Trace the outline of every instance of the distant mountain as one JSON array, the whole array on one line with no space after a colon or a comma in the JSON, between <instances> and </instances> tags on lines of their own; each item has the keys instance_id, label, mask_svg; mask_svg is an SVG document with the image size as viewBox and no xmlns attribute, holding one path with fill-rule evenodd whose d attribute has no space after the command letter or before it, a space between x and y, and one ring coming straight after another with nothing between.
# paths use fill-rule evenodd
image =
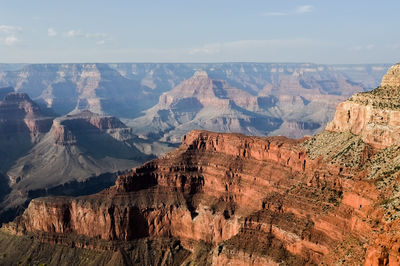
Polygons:
<instances>
[{"instance_id":1,"label":"distant mountain","mask_svg":"<svg viewBox=\"0 0 400 266\"><path fill-rule=\"evenodd\" d=\"M24 93L16 93L12 88L8 87L6 88L0 88L0 162L1 160L0 169L3 173L13 164L13 162L17 159L25 154L34 145L38 142L40 137L50 129L55 114L50 110L40 108L40 106L30 99L28 95Z\"/></svg>"},{"instance_id":2,"label":"distant mountain","mask_svg":"<svg viewBox=\"0 0 400 266\"><path fill-rule=\"evenodd\" d=\"M309 74L306 69L290 74L282 74L276 77L255 95L247 91L233 87L224 80L213 79L204 71L198 71L189 79L184 81L172 90L161 95L158 104L146 111L144 116L135 119L127 124L133 128L135 133L144 135L149 138L172 142L180 142L183 135L194 129L202 129L220 132L235 132L250 135L266 136L271 135L284 135L297 138L314 133L324 128L326 124L332 117L336 105L353 93L364 90L361 84L349 81L344 75L337 73L328 75L327 73L317 73Z\"/></svg>"},{"instance_id":3,"label":"distant mountain","mask_svg":"<svg viewBox=\"0 0 400 266\"><path fill-rule=\"evenodd\" d=\"M10 64L4 63L0 63L0 71L12 71L19 70L23 68L25 64L11 63Z\"/></svg>"},{"instance_id":4,"label":"distant mountain","mask_svg":"<svg viewBox=\"0 0 400 266\"><path fill-rule=\"evenodd\" d=\"M33 148L28 151L26 155L20 158L7 173L11 181L12 187L16 189L30 190L55 186L75 179L81 181L92 175L99 175L106 172L115 172L119 170L132 168L142 162L151 159L152 157L144 154L135 147L129 141L133 136L128 128L120 121L114 117L108 116L101 116L88 111L84 111L76 115L57 118L53 121L51 129Z\"/></svg>"},{"instance_id":5,"label":"distant mountain","mask_svg":"<svg viewBox=\"0 0 400 266\"><path fill-rule=\"evenodd\" d=\"M11 206L22 206L27 199L55 192L66 193L88 192L90 187L94 189L97 176L131 167L153 156L159 156L171 149L170 142L179 143L183 135L193 129L204 129L226 132L240 132L252 135L283 135L297 138L322 130L333 116L336 105L354 93L376 87L389 66L384 64L368 65L326 65L294 63L225 63L203 64L141 64L124 63L120 64L18 64L12 65L0 64L0 95L0 172L5 176L0 183L5 184L3 194L11 192L3 201L1 207L3 211ZM106 187L110 182L99 186Z\"/></svg>"},{"instance_id":6,"label":"distant mountain","mask_svg":"<svg viewBox=\"0 0 400 266\"><path fill-rule=\"evenodd\" d=\"M115 117L96 114L89 111L84 111L74 114L55 118L55 114L51 110L41 107L29 98L28 94L15 92L10 88L2 88L0 92L4 97L0 102L0 188L0 222L14 215L33 197L50 194L86 194L96 192L112 184L116 177L114 173L134 167L170 149L167 144L142 140L132 133L132 130Z\"/></svg>"},{"instance_id":7,"label":"distant mountain","mask_svg":"<svg viewBox=\"0 0 400 266\"><path fill-rule=\"evenodd\" d=\"M146 86L142 86L138 81L125 78L117 71L106 64L37 64L33 65L26 65L21 70L13 71L4 71L0 76L0 85L9 86L13 87L18 91L28 93L31 97L56 111L58 114L66 114L74 110L79 111L88 109L96 113L105 113L122 117L127 116L131 116L154 104L152 100L152 90Z\"/></svg>"},{"instance_id":8,"label":"distant mountain","mask_svg":"<svg viewBox=\"0 0 400 266\"><path fill-rule=\"evenodd\" d=\"M271 116L267 114L259 114L253 111L258 109L257 102L257 98L246 92L230 86L224 81L210 79L206 72L197 71L193 77L185 81L170 91L161 96L158 104L146 112L146 115L135 120L129 124L137 134L144 134L151 138L159 138L165 141L174 142L180 142L183 135L192 129L199 128L222 132L238 132L253 135L262 135L277 129L282 124L282 120Z\"/></svg>"},{"instance_id":9,"label":"distant mountain","mask_svg":"<svg viewBox=\"0 0 400 266\"><path fill-rule=\"evenodd\" d=\"M66 114L74 110L89 110L96 113L104 113L122 118L134 118L140 116L140 112L150 108L156 104L160 95L170 90L193 75L198 70L206 71L211 79L226 81L229 85L257 96L268 84L273 85L288 76L300 73L306 77L313 78L320 81L324 90L330 90L331 94L335 92L335 88L329 88L329 82L340 76L351 82L360 83L363 89L371 89L376 87L383 75L390 66L385 64L365 65L326 65L291 63L223 63L201 64L177 63L122 63L120 64L33 64L8 66L0 64L0 86L12 86L19 92L28 93L33 99L46 105L62 115Z\"/></svg>"}]
</instances>

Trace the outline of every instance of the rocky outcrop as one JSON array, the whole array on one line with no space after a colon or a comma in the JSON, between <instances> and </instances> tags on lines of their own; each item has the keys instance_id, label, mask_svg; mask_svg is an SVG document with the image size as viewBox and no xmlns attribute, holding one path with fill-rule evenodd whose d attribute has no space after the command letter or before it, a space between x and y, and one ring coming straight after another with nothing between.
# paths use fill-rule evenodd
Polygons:
<instances>
[{"instance_id":1,"label":"rocky outcrop","mask_svg":"<svg viewBox=\"0 0 400 266\"><path fill-rule=\"evenodd\" d=\"M29 200L40 195L57 194L89 194L103 189L114 183L115 179L107 182L100 182L94 177L100 177L104 174L110 174L129 169L155 157L151 146L156 144L148 144L133 134L131 129L126 126L118 119L114 117L95 114L87 110L78 114L61 117L54 119L50 130L41 136L36 143L27 149L25 153L16 159L7 171L8 179L12 190L0 203L0 221L13 216L6 211L17 212L27 204ZM83 188L88 187L90 182L95 189ZM68 186L69 183L76 183L76 186ZM161 143L158 149L164 149Z\"/></svg>"},{"instance_id":2,"label":"rocky outcrop","mask_svg":"<svg viewBox=\"0 0 400 266\"><path fill-rule=\"evenodd\" d=\"M296 140L279 137L264 138L196 130L185 135L178 149L119 176L114 186L97 194L75 198L63 197L38 198L32 201L24 214L2 228L4 234L30 236L44 242L63 245L69 247L94 249L99 251L120 250L114 259L115 264L119 261L132 262L134 258L127 253L142 248L122 245L137 241L167 239L172 241L166 250L182 251L186 257L179 264L200 264L271 265L285 263L292 265L334 265L338 264L355 265L397 265L400 255L398 246L400 187L398 183L400 166L400 152L398 145L382 146L383 141L371 141L364 135L363 120L352 119L352 110L348 120L340 121L340 106L335 119L326 131L314 136ZM382 113L394 109L387 95L392 95L396 90L386 90L387 86L352 98L357 104L367 106L380 103ZM205 82L209 78L199 72L190 82ZM360 125L362 131L354 131Z\"/></svg>"},{"instance_id":3,"label":"rocky outcrop","mask_svg":"<svg viewBox=\"0 0 400 266\"><path fill-rule=\"evenodd\" d=\"M395 64L397 65L392 66L388 71L383 77L381 84L381 87L386 87L384 86L393 87L400 87L400 64Z\"/></svg>"},{"instance_id":4,"label":"rocky outcrop","mask_svg":"<svg viewBox=\"0 0 400 266\"><path fill-rule=\"evenodd\" d=\"M8 172L14 188L20 190L27 190L48 188L74 180L82 181L92 176L97 176L104 173L128 169L153 157L141 152L134 144L138 139L122 122L114 117L95 114L87 111L78 114L61 117L54 119L51 129L29 152L26 156L20 158Z\"/></svg>"},{"instance_id":5,"label":"rocky outcrop","mask_svg":"<svg viewBox=\"0 0 400 266\"><path fill-rule=\"evenodd\" d=\"M115 117L96 114L86 110L77 114L69 115L55 119L51 128L51 132L57 144L76 144L76 138L83 135L90 138L90 135L106 134L111 136L118 141L125 141L135 137L129 128L118 119Z\"/></svg>"},{"instance_id":6,"label":"rocky outcrop","mask_svg":"<svg viewBox=\"0 0 400 266\"><path fill-rule=\"evenodd\" d=\"M385 148L397 143L400 136L400 99L399 82L400 78L399 63L389 69L382 81L381 86L370 92L356 94L349 99L338 106L334 119L327 125L326 130L338 132L350 131L354 134L362 136L363 141L370 144L379 149Z\"/></svg>"},{"instance_id":7,"label":"rocky outcrop","mask_svg":"<svg viewBox=\"0 0 400 266\"><path fill-rule=\"evenodd\" d=\"M13 163L27 152L31 147L37 143L42 136L50 129L54 115L51 111L44 108L39 107L39 105L30 99L28 95L24 93L17 93L11 88L2 88L0 91L3 97L0 101L0 145L0 171L6 173Z\"/></svg>"},{"instance_id":8,"label":"rocky outcrop","mask_svg":"<svg viewBox=\"0 0 400 266\"><path fill-rule=\"evenodd\" d=\"M34 195L47 195L49 191L57 191L53 194L70 194L74 195L77 190L81 194L86 194L82 188L87 187L86 182L90 182L96 189L86 189L87 193L96 192L113 184L115 180L104 182L92 181L106 173L110 174L129 169L140 164L169 149L168 145L160 143L150 143L146 140L142 140L132 133L132 130L115 117L95 114L89 111L85 111L71 115L56 118L53 111L36 103L26 93L16 92L10 87L0 88L0 176L1 189L0 194L0 222L13 218L20 213ZM74 182L81 185L73 187L65 185ZM66 189L53 190L62 187Z\"/></svg>"},{"instance_id":9,"label":"rocky outcrop","mask_svg":"<svg viewBox=\"0 0 400 266\"><path fill-rule=\"evenodd\" d=\"M33 200L23 215L7 226L8 230L18 233L31 232L43 232L54 234L82 235L94 239L100 238L108 241L166 237L180 240L185 248L194 252L200 243L206 243L209 247L208 258L214 263L221 263L231 260L240 264L291 261L301 264L331 262L335 259L328 259L338 244L350 238L354 238L363 243L368 243L368 236L372 231L368 221L374 214L373 202L377 200L378 194L374 186L365 181L348 179L347 170L339 165L324 164L320 159L311 159L299 141L276 137L266 139L235 134L222 134L203 131L194 131L185 136L180 148L160 159L154 160L119 177L114 187L95 195L77 198L45 198Z\"/></svg>"},{"instance_id":10,"label":"rocky outcrop","mask_svg":"<svg viewBox=\"0 0 400 266\"><path fill-rule=\"evenodd\" d=\"M47 110L42 110L36 103L31 100L27 94L23 93L9 92L0 103L0 117L3 125L0 128L3 134L14 134L27 133L36 138L40 133L46 133L50 128L54 114Z\"/></svg>"}]
</instances>

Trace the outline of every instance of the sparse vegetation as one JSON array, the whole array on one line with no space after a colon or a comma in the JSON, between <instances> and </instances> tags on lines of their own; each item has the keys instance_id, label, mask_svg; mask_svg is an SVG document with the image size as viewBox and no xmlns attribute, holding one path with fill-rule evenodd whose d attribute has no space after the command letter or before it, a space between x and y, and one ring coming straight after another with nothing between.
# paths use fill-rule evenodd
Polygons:
<instances>
[{"instance_id":1,"label":"sparse vegetation","mask_svg":"<svg viewBox=\"0 0 400 266\"><path fill-rule=\"evenodd\" d=\"M352 101L359 104L364 105L370 105L377 109L381 109L400 110L400 87L390 87L384 86L382 87L378 87L372 91L359 93L352 96L348 101Z\"/></svg>"},{"instance_id":2,"label":"sparse vegetation","mask_svg":"<svg viewBox=\"0 0 400 266\"><path fill-rule=\"evenodd\" d=\"M400 185L397 181L400 175L400 148L396 144L379 151L363 162L363 152L369 146L362 141L361 137L347 132L322 132L302 144L306 149L309 156L313 159L317 158L321 156L328 162L334 164L339 164L345 167L354 169L367 171L367 178L374 181L378 189L384 192L388 197L379 204L386 210L386 219L389 221L400 218ZM332 195L327 198L327 202L337 206L339 203L337 195ZM387 93L379 88L369 93L376 95ZM323 211L328 211L332 208L328 205L323 206ZM400 91L396 89L396 94L398 94L400 104ZM360 95L366 95L367 93L360 93Z\"/></svg>"},{"instance_id":3,"label":"sparse vegetation","mask_svg":"<svg viewBox=\"0 0 400 266\"><path fill-rule=\"evenodd\" d=\"M339 164L351 168L359 168L362 164L362 155L363 151L367 148L367 144L362 141L360 136L353 134L349 132L331 132L325 131L304 142L302 145L306 150L309 156L313 159L323 156L326 161L332 164Z\"/></svg>"}]
</instances>

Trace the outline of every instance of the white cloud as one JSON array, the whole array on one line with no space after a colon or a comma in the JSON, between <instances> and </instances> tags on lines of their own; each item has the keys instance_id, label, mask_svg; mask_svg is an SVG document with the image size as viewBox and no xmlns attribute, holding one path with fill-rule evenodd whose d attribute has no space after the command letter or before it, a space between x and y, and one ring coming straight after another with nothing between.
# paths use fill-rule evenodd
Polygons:
<instances>
[{"instance_id":1,"label":"white cloud","mask_svg":"<svg viewBox=\"0 0 400 266\"><path fill-rule=\"evenodd\" d=\"M57 36L57 31L53 28L48 28L48 36L53 37Z\"/></svg>"},{"instance_id":2,"label":"white cloud","mask_svg":"<svg viewBox=\"0 0 400 266\"><path fill-rule=\"evenodd\" d=\"M4 25L0 25L0 33L11 34L12 34L22 31L22 28L17 26Z\"/></svg>"},{"instance_id":3,"label":"white cloud","mask_svg":"<svg viewBox=\"0 0 400 266\"><path fill-rule=\"evenodd\" d=\"M301 14L308 13L312 12L314 8L312 7L314 6L308 5L302 5L304 6L300 6L296 9L296 13Z\"/></svg>"},{"instance_id":4,"label":"white cloud","mask_svg":"<svg viewBox=\"0 0 400 266\"><path fill-rule=\"evenodd\" d=\"M84 33L80 30L68 30L70 31L66 32L66 36L70 38L83 37L84 37Z\"/></svg>"},{"instance_id":5,"label":"white cloud","mask_svg":"<svg viewBox=\"0 0 400 266\"><path fill-rule=\"evenodd\" d=\"M298 6L296 9L287 11L286 11L266 12L261 15L265 16L284 16L296 14L303 14L312 12L314 9L315 8L311 5L304 5L302 6Z\"/></svg>"},{"instance_id":6,"label":"white cloud","mask_svg":"<svg viewBox=\"0 0 400 266\"><path fill-rule=\"evenodd\" d=\"M70 31L64 33L65 36L69 38L82 38L94 40L97 45L103 45L113 40L108 34L104 33L89 33L78 29L79 30L68 30Z\"/></svg>"},{"instance_id":7,"label":"white cloud","mask_svg":"<svg viewBox=\"0 0 400 266\"><path fill-rule=\"evenodd\" d=\"M7 46L13 46L20 42L20 40L18 36L17 36L22 30L22 28L17 26L5 25L0 25L0 44Z\"/></svg>"},{"instance_id":8,"label":"white cloud","mask_svg":"<svg viewBox=\"0 0 400 266\"><path fill-rule=\"evenodd\" d=\"M7 46L13 46L21 41L15 36L7 36L4 40L4 44Z\"/></svg>"},{"instance_id":9,"label":"white cloud","mask_svg":"<svg viewBox=\"0 0 400 266\"><path fill-rule=\"evenodd\" d=\"M66 37L71 38L83 38L95 40L97 45L103 45L111 41L112 41L112 39L108 34L104 33L88 33L78 29L79 30L70 30L64 34Z\"/></svg>"},{"instance_id":10,"label":"white cloud","mask_svg":"<svg viewBox=\"0 0 400 266\"><path fill-rule=\"evenodd\" d=\"M108 34L104 33L90 33L82 32L84 31L77 29L79 30L69 30L65 35L70 38L82 38L93 39L108 38Z\"/></svg>"},{"instance_id":11,"label":"white cloud","mask_svg":"<svg viewBox=\"0 0 400 266\"><path fill-rule=\"evenodd\" d=\"M98 38L107 38L108 36L107 34L103 33L86 33L85 36L87 38L97 39Z\"/></svg>"}]
</instances>

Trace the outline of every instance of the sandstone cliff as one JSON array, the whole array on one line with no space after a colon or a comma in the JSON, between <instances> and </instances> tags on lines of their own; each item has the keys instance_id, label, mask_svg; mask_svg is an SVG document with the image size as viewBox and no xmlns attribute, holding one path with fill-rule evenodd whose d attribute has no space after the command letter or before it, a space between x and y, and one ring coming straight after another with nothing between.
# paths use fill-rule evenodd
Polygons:
<instances>
[{"instance_id":1,"label":"sandstone cliff","mask_svg":"<svg viewBox=\"0 0 400 266\"><path fill-rule=\"evenodd\" d=\"M363 141L372 145L377 148L385 148L396 143L400 136L400 85L399 81L400 77L400 65L398 64L389 69L388 73L383 77L381 86L370 92L361 93L354 95L348 100L340 104L338 107L333 121L328 124L326 130L330 131L341 132L349 131L354 134L362 136Z\"/></svg>"},{"instance_id":2,"label":"sandstone cliff","mask_svg":"<svg viewBox=\"0 0 400 266\"><path fill-rule=\"evenodd\" d=\"M381 102L380 111L390 113L393 107L385 96L397 92L396 87L387 84L370 93L359 94L368 96L368 103L359 104L366 99L359 98L350 111L350 119L340 120L341 106L328 130L312 137L296 140L279 137L262 138L195 130L185 135L178 149L119 176L114 186L97 194L75 198L63 197L40 198L33 200L23 215L3 228L1 234L3 241L17 242L19 238L14 235L31 236L34 240L67 247L66 254L74 247L80 254L84 248L103 252L97 257L103 264L115 262L124 265L145 263L145 259L139 259L133 254L144 247L139 244L132 246L139 241L169 240L173 242L151 243L158 261L162 256L159 251L167 246L169 261L160 263L186 265L193 263L211 265L231 264L238 265L275 265L279 264L300 265L400 265L399 211L400 195L399 175L400 167L400 152L396 142L383 142L379 138L369 141L374 135L364 129L365 122L378 123L369 115L365 121L358 116L352 120L352 110ZM35 263L49 262L53 257L33 254ZM379 127L383 134L396 134L396 127ZM112 251L114 259L104 256ZM355 125L361 125L361 131L355 131Z\"/></svg>"},{"instance_id":3,"label":"sandstone cliff","mask_svg":"<svg viewBox=\"0 0 400 266\"><path fill-rule=\"evenodd\" d=\"M339 260L335 252L341 242L344 250L352 249L353 255L344 257L348 263L360 263L366 255L363 246L370 243L373 232L372 224L381 217L374 208L379 196L376 187L368 181L359 178L348 179L349 169L338 164L327 164L318 159L312 159L307 154L307 149L301 141L294 141L279 137L265 139L240 135L194 131L185 136L180 148L160 159L156 159L118 178L115 186L97 195L75 198L46 198L33 200L24 214L13 223L7 226L8 230L18 233L33 232L37 234L47 233L48 241L57 242L60 234L81 235L94 239L134 241L143 238L166 238L179 239L185 249L192 252L191 260L196 261L196 253L200 244L205 242L209 264L218 264L230 261L242 264L253 263L257 264L285 262L299 264L317 264L323 262L332 263ZM75 243L83 248L93 244Z\"/></svg>"}]
</instances>

